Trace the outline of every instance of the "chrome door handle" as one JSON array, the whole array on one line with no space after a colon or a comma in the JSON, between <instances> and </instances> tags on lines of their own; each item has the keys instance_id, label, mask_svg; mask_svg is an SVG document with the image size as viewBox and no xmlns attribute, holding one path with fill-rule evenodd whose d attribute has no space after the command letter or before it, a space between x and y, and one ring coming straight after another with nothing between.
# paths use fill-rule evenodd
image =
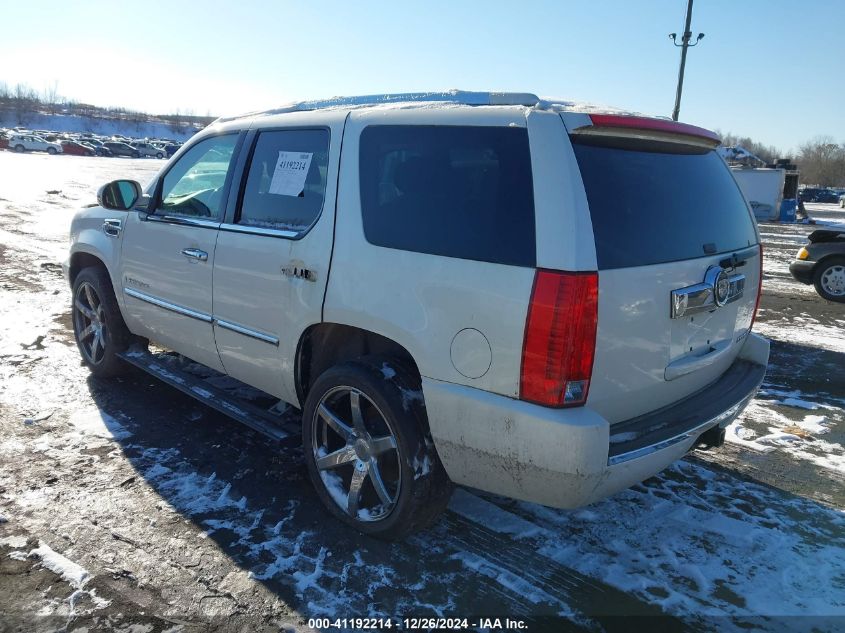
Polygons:
<instances>
[{"instance_id":1,"label":"chrome door handle","mask_svg":"<svg viewBox=\"0 0 845 633\"><path fill-rule=\"evenodd\" d=\"M204 251L198 249L192 248L187 248L180 251L186 257L200 261L207 261L208 257L208 253Z\"/></svg>"},{"instance_id":2,"label":"chrome door handle","mask_svg":"<svg viewBox=\"0 0 845 633\"><path fill-rule=\"evenodd\" d=\"M111 237L118 237L122 228L122 223L120 219L105 219L101 227L103 232L107 235Z\"/></svg>"}]
</instances>

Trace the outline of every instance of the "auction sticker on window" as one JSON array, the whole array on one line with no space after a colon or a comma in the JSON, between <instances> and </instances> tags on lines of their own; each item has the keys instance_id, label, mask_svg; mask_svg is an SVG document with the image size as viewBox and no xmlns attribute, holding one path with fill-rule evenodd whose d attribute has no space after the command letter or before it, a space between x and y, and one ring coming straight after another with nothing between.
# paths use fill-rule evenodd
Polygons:
<instances>
[{"instance_id":1,"label":"auction sticker on window","mask_svg":"<svg viewBox=\"0 0 845 633\"><path fill-rule=\"evenodd\" d=\"M298 197L303 191L306 179L312 159L313 153L308 153L284 151L279 151L279 156L268 191L272 194Z\"/></svg>"}]
</instances>

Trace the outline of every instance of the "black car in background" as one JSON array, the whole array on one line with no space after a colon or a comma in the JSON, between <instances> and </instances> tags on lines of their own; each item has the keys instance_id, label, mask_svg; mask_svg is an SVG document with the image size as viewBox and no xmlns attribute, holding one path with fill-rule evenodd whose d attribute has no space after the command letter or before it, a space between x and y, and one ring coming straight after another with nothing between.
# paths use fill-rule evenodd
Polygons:
<instances>
[{"instance_id":1,"label":"black car in background","mask_svg":"<svg viewBox=\"0 0 845 633\"><path fill-rule=\"evenodd\" d=\"M166 158L171 158L175 153L177 151L181 148L181 144L168 144L164 147L166 154Z\"/></svg>"},{"instance_id":2,"label":"black car in background","mask_svg":"<svg viewBox=\"0 0 845 633\"><path fill-rule=\"evenodd\" d=\"M838 203L839 199L839 195L835 192L830 190L825 189L822 190L816 195L815 202L824 203Z\"/></svg>"},{"instance_id":3,"label":"black car in background","mask_svg":"<svg viewBox=\"0 0 845 633\"><path fill-rule=\"evenodd\" d=\"M814 188L805 188L799 192L799 199L803 202L836 203L839 201L839 195L835 192L828 189Z\"/></svg>"},{"instance_id":4,"label":"black car in background","mask_svg":"<svg viewBox=\"0 0 845 633\"><path fill-rule=\"evenodd\" d=\"M827 229L820 229L809 234L808 238L809 242L798 251L796 258L789 266L790 273L797 281L807 284L814 284L818 293L827 300L845 303L845 230Z\"/></svg>"},{"instance_id":5,"label":"black car in background","mask_svg":"<svg viewBox=\"0 0 845 633\"><path fill-rule=\"evenodd\" d=\"M102 144L110 151L113 156L123 156L135 158L140 158L140 152L135 148L126 143L118 142L106 142Z\"/></svg>"}]
</instances>

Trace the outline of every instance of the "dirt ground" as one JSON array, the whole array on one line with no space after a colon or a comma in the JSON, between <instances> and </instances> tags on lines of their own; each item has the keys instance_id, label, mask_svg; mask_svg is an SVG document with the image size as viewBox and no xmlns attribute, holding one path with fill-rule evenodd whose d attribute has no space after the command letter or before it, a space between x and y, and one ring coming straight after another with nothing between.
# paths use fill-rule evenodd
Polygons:
<instances>
[{"instance_id":1,"label":"dirt ground","mask_svg":"<svg viewBox=\"0 0 845 633\"><path fill-rule=\"evenodd\" d=\"M376 618L407 630L403 617L467 618L468 629L504 630L480 617L508 617L525 623L529 630L841 630L845 625L845 305L826 302L790 278L786 266L813 226L761 224L765 250L764 291L756 330L772 339L771 367L760 395L728 431L729 441L722 449L697 452L647 482L579 511L561 511L459 489L439 525L402 543L383 543L349 531L325 513L309 485L297 446L276 444L136 370L113 382L93 379L81 365L69 323L70 296L59 267L66 254L68 222L77 208L93 201L97 186L118 176L148 181L163 163L157 161L0 153L0 462L0 631L120 631L138 633L209 631L307 631L310 618L329 618L323 630L359 630L351 618ZM807 205L818 221L845 223L845 213L833 205Z\"/></svg>"}]
</instances>

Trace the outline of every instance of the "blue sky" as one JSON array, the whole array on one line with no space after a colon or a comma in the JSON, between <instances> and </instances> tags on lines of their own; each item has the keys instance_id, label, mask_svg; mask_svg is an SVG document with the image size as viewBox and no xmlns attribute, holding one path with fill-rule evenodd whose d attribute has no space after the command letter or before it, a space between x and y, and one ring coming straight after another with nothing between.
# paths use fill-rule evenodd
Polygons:
<instances>
[{"instance_id":1,"label":"blue sky","mask_svg":"<svg viewBox=\"0 0 845 633\"><path fill-rule=\"evenodd\" d=\"M0 79L10 86L23 81L40 91L57 81L59 93L80 101L158 112L190 109L197 114L229 114L275 106L288 101L341 95L445 89L512 90L613 105L652 114L671 115L680 54L666 34L682 31L686 0L495 1L355 2L241 0L237 2L154 0L136 2L64 0L9 4L3 11L4 30L0 42ZM787 151L820 134L845 142L845 54L842 43L845 14L844 0L695 0L692 30L707 33L701 44L689 52L680 120L754 138Z\"/></svg>"}]
</instances>

